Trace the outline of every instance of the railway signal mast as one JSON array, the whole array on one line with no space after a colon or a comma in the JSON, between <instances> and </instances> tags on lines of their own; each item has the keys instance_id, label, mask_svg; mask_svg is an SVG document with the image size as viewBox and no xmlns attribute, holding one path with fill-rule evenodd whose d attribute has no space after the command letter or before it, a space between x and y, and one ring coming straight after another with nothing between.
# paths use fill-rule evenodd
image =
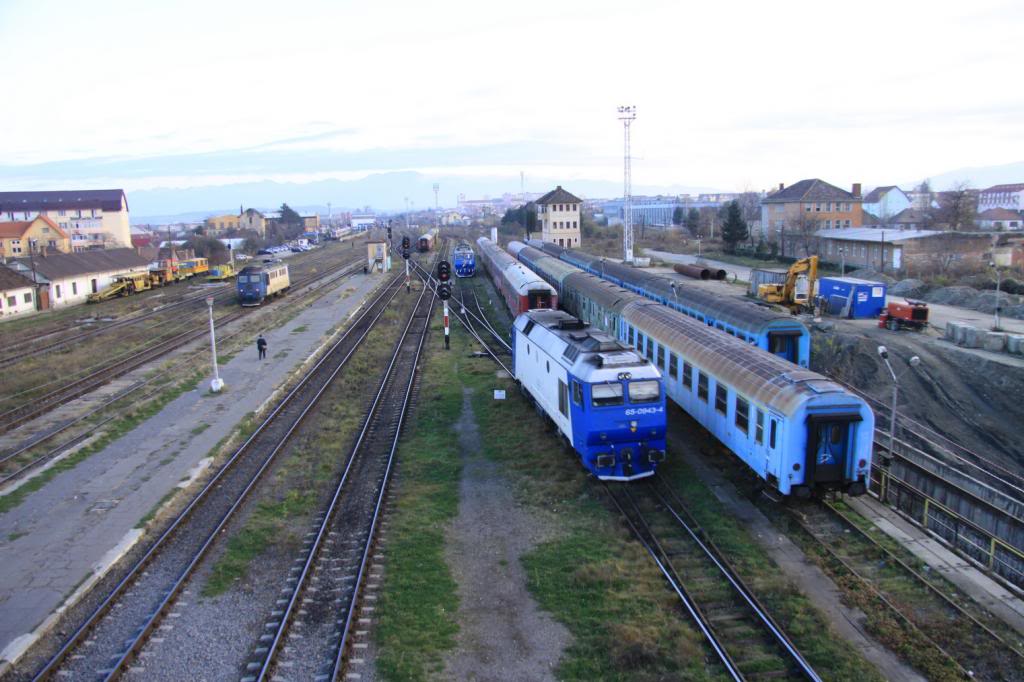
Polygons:
<instances>
[{"instance_id":1,"label":"railway signal mast","mask_svg":"<svg viewBox=\"0 0 1024 682\"><path fill-rule=\"evenodd\" d=\"M411 292L411 285L409 264L410 250L410 240L407 235L402 237L402 256L405 261L405 272L407 293Z\"/></svg>"},{"instance_id":2,"label":"railway signal mast","mask_svg":"<svg viewBox=\"0 0 1024 682\"><path fill-rule=\"evenodd\" d=\"M633 237L632 216L631 178L630 133L631 124L636 118L636 106L618 106L618 117L624 126L624 234L623 238L624 244L624 260L628 263L633 263L634 242Z\"/></svg>"},{"instance_id":3,"label":"railway signal mast","mask_svg":"<svg viewBox=\"0 0 1024 682\"><path fill-rule=\"evenodd\" d=\"M451 296L450 271L450 265L447 261L443 260L438 263L438 295L441 299L443 303L444 339L444 345L447 351L450 347L450 335L449 316L448 301Z\"/></svg>"}]
</instances>

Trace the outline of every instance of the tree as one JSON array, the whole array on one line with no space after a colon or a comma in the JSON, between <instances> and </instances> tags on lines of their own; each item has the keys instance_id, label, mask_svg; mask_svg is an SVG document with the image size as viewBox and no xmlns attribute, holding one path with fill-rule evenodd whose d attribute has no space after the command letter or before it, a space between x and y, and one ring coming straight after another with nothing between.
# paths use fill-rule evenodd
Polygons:
<instances>
[{"instance_id":1,"label":"tree","mask_svg":"<svg viewBox=\"0 0 1024 682\"><path fill-rule=\"evenodd\" d=\"M940 208L943 221L947 223L951 231L959 231L973 229L977 212L977 192L971 188L969 183L965 181L955 183L951 190L941 193Z\"/></svg>"},{"instance_id":2,"label":"tree","mask_svg":"<svg viewBox=\"0 0 1024 682\"><path fill-rule=\"evenodd\" d=\"M672 225L682 225L684 221L684 210L682 206L676 206L673 211L672 218Z\"/></svg>"},{"instance_id":3,"label":"tree","mask_svg":"<svg viewBox=\"0 0 1024 682\"><path fill-rule=\"evenodd\" d=\"M696 208L690 208L686 214L685 225L692 235L696 236L700 223L700 211Z\"/></svg>"},{"instance_id":4,"label":"tree","mask_svg":"<svg viewBox=\"0 0 1024 682\"><path fill-rule=\"evenodd\" d=\"M722 238L726 245L726 249L730 252L735 251L737 245L747 239L749 235L747 224L743 217L741 207L739 201L735 200L726 204L726 209L722 233Z\"/></svg>"},{"instance_id":5,"label":"tree","mask_svg":"<svg viewBox=\"0 0 1024 682\"><path fill-rule=\"evenodd\" d=\"M302 225L303 223L301 216L286 203L283 203L280 208L281 217L280 218L280 223L287 226Z\"/></svg>"},{"instance_id":6,"label":"tree","mask_svg":"<svg viewBox=\"0 0 1024 682\"><path fill-rule=\"evenodd\" d=\"M817 251L815 234L819 228L819 221L815 219L808 212L800 211L798 215L785 221L784 231L782 237L782 255L794 258L808 257ZM794 246L793 252L787 254L787 241Z\"/></svg>"}]
</instances>

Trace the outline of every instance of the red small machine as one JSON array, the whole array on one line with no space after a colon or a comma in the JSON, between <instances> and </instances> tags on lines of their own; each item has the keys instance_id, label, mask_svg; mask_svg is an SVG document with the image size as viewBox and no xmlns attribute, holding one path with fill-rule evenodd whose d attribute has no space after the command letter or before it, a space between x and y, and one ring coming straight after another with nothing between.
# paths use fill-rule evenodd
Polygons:
<instances>
[{"instance_id":1,"label":"red small machine","mask_svg":"<svg viewBox=\"0 0 1024 682\"><path fill-rule=\"evenodd\" d=\"M927 303L920 301L914 301L907 299L905 303L890 302L880 315L878 326L893 331L907 328L919 331L923 330L928 324L929 311Z\"/></svg>"}]
</instances>

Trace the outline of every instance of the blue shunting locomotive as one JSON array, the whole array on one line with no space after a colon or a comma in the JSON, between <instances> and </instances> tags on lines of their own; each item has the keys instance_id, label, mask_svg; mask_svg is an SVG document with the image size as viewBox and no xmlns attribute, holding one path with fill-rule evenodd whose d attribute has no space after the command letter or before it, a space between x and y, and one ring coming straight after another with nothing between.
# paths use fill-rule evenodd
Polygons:
<instances>
[{"instance_id":1,"label":"blue shunting locomotive","mask_svg":"<svg viewBox=\"0 0 1024 682\"><path fill-rule=\"evenodd\" d=\"M470 245L465 242L461 242L453 249L453 264L455 273L457 277L473 277L475 273L475 267L476 263L474 251Z\"/></svg>"},{"instance_id":2,"label":"blue shunting locomotive","mask_svg":"<svg viewBox=\"0 0 1024 682\"><path fill-rule=\"evenodd\" d=\"M665 395L660 372L640 354L609 335L564 312L556 310L530 310L518 316L513 326L513 370L515 378L571 444L585 468L602 480L626 481L649 476L666 456L666 422Z\"/></svg>"},{"instance_id":3,"label":"blue shunting locomotive","mask_svg":"<svg viewBox=\"0 0 1024 682\"><path fill-rule=\"evenodd\" d=\"M288 266L280 262L251 265L244 268L240 271L236 279L236 290L239 301L242 306L259 306L265 299L281 294L290 287L290 280Z\"/></svg>"}]
</instances>

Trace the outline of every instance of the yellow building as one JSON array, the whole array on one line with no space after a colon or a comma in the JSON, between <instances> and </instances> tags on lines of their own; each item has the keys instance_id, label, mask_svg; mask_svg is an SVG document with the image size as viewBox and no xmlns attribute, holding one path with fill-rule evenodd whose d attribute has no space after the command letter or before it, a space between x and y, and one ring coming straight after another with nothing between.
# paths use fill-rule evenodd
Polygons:
<instances>
[{"instance_id":1,"label":"yellow building","mask_svg":"<svg viewBox=\"0 0 1024 682\"><path fill-rule=\"evenodd\" d=\"M227 214L225 215L213 216L204 220L204 224L207 234L211 234L222 233L232 229L237 230L240 225L240 216Z\"/></svg>"},{"instance_id":2,"label":"yellow building","mask_svg":"<svg viewBox=\"0 0 1024 682\"><path fill-rule=\"evenodd\" d=\"M318 231L321 225L320 216L316 213L307 214L299 214L303 221L303 226L306 231Z\"/></svg>"},{"instance_id":3,"label":"yellow building","mask_svg":"<svg viewBox=\"0 0 1024 682\"><path fill-rule=\"evenodd\" d=\"M39 216L49 217L69 237L72 250L77 252L91 249L127 247L131 246L130 221L127 200L123 189L101 190L41 191L33 192L0 192L0 222L30 221Z\"/></svg>"},{"instance_id":4,"label":"yellow building","mask_svg":"<svg viewBox=\"0 0 1024 682\"><path fill-rule=\"evenodd\" d=\"M12 221L0 222L0 256L7 258L16 258L29 256L30 250L30 245L34 245L34 254L40 254L45 252L56 253L71 253L71 241L67 233L62 230L53 220L45 216L36 216L33 220L25 221Z\"/></svg>"},{"instance_id":5,"label":"yellow building","mask_svg":"<svg viewBox=\"0 0 1024 682\"><path fill-rule=\"evenodd\" d=\"M247 230L255 232L261 237L265 237L267 222L266 217L260 212L251 208L245 210L238 219L238 227L243 230Z\"/></svg>"},{"instance_id":6,"label":"yellow building","mask_svg":"<svg viewBox=\"0 0 1024 682\"><path fill-rule=\"evenodd\" d=\"M581 233L581 199L564 190L560 185L536 200L538 227L541 231L543 241L553 243L566 248L579 248Z\"/></svg>"}]
</instances>

